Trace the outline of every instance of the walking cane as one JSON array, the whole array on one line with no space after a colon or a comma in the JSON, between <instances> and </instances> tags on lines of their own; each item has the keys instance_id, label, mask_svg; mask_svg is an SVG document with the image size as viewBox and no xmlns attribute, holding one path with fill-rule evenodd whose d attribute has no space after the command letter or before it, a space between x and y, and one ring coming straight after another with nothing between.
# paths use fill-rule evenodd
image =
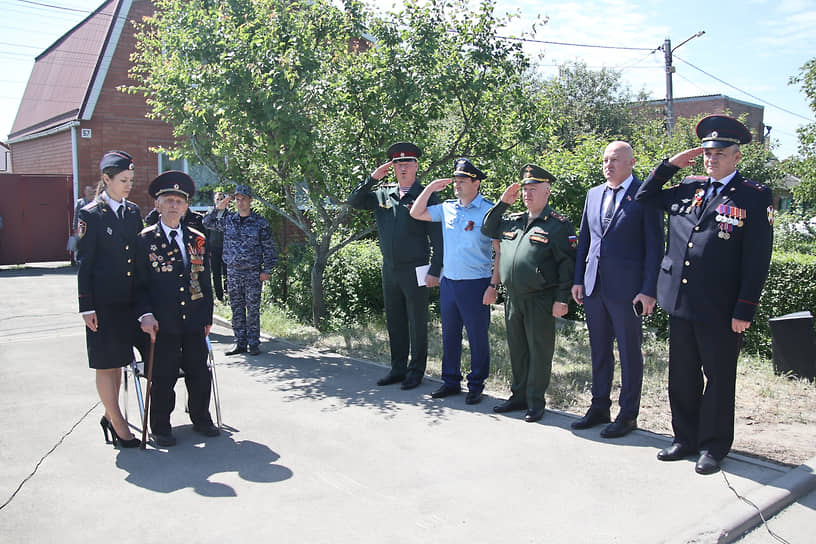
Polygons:
<instances>
[{"instance_id":1,"label":"walking cane","mask_svg":"<svg viewBox=\"0 0 816 544\"><path fill-rule=\"evenodd\" d=\"M151 336L151 341L148 355L147 368L147 384L145 392L144 411L142 425L142 439L140 447L143 451L146 447L147 439L147 432L148 418L150 406L150 396L151 390L154 355L155 347L155 336Z\"/></svg>"}]
</instances>

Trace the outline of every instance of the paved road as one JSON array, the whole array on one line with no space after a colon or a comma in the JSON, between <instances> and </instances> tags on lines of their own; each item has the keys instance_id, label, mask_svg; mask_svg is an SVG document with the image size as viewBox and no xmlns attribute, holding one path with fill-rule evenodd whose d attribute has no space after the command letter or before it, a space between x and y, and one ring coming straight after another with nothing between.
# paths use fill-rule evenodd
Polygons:
<instances>
[{"instance_id":1,"label":"paved road","mask_svg":"<svg viewBox=\"0 0 816 544\"><path fill-rule=\"evenodd\" d=\"M764 507L791 501L789 489L802 496L816 485L813 462L795 469L734 455L724 462L724 474L701 477L694 473L693 462L659 463L654 455L669 439L642 430L616 441L601 440L598 429L574 433L569 427L573 415L550 412L538 424L525 424L518 413L502 417L491 412L492 398L473 408L464 404L464 395L440 401L428 397L437 384L429 380L415 391L375 387L383 367L268 339L260 357L222 355L232 338L229 329L217 326L212 333L226 429L222 436L206 440L194 433L182 409L172 415L179 446L170 449L118 450L104 444L98 422L102 414L86 359L82 321L76 313L74 271L69 269L0 270L0 422L0 505L0 542L214 542L255 540L288 543L540 542L599 543L713 542L730 540L751 526L751 511L726 485ZM771 528L791 542L811 542L816 523L816 506L813 493L771 520ZM773 542L766 533L754 532L744 542ZM135 400L131 394L128 407L134 424Z\"/></svg>"}]
</instances>

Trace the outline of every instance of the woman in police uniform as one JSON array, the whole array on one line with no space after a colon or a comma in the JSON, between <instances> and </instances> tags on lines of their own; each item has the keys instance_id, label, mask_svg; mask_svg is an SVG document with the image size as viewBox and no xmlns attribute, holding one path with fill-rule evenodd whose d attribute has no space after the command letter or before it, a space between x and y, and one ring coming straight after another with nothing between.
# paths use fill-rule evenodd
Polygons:
<instances>
[{"instance_id":1,"label":"woman in police uniform","mask_svg":"<svg viewBox=\"0 0 816 544\"><path fill-rule=\"evenodd\" d=\"M86 325L86 338L89 366L96 370L96 387L106 411L100 422L106 441L124 447L135 447L141 442L131 433L119 407L119 391L121 383L121 367L129 364L133 357L132 347L140 342L142 337L133 308L133 290L135 243L143 224L138 206L126 200L133 185L134 171L132 156L122 151L108 151L99 162L102 175L95 199L79 211L77 233L79 238L77 248L79 264L78 277L79 308Z\"/></svg>"}]
</instances>

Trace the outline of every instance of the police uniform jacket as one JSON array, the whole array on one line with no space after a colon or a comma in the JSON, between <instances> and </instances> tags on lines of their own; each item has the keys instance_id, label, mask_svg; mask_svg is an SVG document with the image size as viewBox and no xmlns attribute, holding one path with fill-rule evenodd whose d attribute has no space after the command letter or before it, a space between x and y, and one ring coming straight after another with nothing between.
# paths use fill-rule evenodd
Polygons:
<instances>
[{"instance_id":1,"label":"police uniform jacket","mask_svg":"<svg viewBox=\"0 0 816 544\"><path fill-rule=\"evenodd\" d=\"M214 209L204 216L203 223L205 228L218 230L224 232L222 261L229 268L240 270L256 271L269 274L277 261L277 255L271 230L267 221L254 211L244 219L236 212L227 212L218 217L218 210Z\"/></svg>"},{"instance_id":2,"label":"police uniform jacket","mask_svg":"<svg viewBox=\"0 0 816 544\"><path fill-rule=\"evenodd\" d=\"M398 186L381 187L372 191L372 186L380 182L370 176L354 190L348 198L348 204L354 208L374 211L379 235L379 243L384 262L393 267L416 267L430 263L428 274L434 276L440 276L443 263L443 242L441 224L436 222L418 221L410 216L410 208L424 188L417 180L401 200ZM433 194L428 201L428 206L439 204L439 199Z\"/></svg>"},{"instance_id":3,"label":"police uniform jacket","mask_svg":"<svg viewBox=\"0 0 816 544\"><path fill-rule=\"evenodd\" d=\"M119 220L101 195L79 210L77 256L79 261L78 282L79 312L95 310L102 306L112 304L128 304L132 303L136 246L135 242L142 227L141 213L137 205L131 202L125 201L125 221Z\"/></svg>"},{"instance_id":4,"label":"police uniform jacket","mask_svg":"<svg viewBox=\"0 0 816 544\"><path fill-rule=\"evenodd\" d=\"M501 217L510 205L500 201L487 212L481 230L486 236L500 240L501 257L499 261L501 280L513 296L553 292L554 301L568 303L574 272L577 240L573 225L563 216L546 206L539 216L528 225L528 212L513 214L506 218Z\"/></svg>"},{"instance_id":5,"label":"police uniform jacket","mask_svg":"<svg viewBox=\"0 0 816 544\"><path fill-rule=\"evenodd\" d=\"M668 239L658 278L658 303L672 316L690 320L730 322L732 318L750 322L754 317L763 285L767 277L772 249L772 193L765 186L744 178L739 172L720 191L719 196L710 198L705 206L694 206L697 193L703 196L709 181L707 176L688 176L677 185L663 189L663 185L679 170L665 159L642 184L635 199L647 205L664 208L668 215Z\"/></svg>"},{"instance_id":6,"label":"police uniform jacket","mask_svg":"<svg viewBox=\"0 0 816 544\"><path fill-rule=\"evenodd\" d=\"M212 324L213 299L208 261L205 257L206 249L205 235L196 230L182 225L182 236L187 250L188 264L185 265L177 244L168 240L159 223L142 229L137 242L136 316L152 313L159 324L160 331L175 334L198 331Z\"/></svg>"}]
</instances>

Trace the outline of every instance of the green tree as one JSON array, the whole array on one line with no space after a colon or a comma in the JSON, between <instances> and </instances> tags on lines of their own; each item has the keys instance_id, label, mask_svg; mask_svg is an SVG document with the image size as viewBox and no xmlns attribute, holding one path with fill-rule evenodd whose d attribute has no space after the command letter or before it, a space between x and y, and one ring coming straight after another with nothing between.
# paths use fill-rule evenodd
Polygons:
<instances>
[{"instance_id":1,"label":"green tree","mask_svg":"<svg viewBox=\"0 0 816 544\"><path fill-rule=\"evenodd\" d=\"M344 202L351 189L384 160L384 151L391 142L404 139L417 142L431 159L422 173L449 173L451 159L464 154L486 163L511 151L536 131L533 101L522 78L529 64L518 43L501 39L498 33L507 21L493 17L494 1L484 0L474 12L465 0L433 0L424 5L409 1L403 11L379 15L357 0L346 0L341 10L329 0L156 0L156 14L139 24L132 76L137 83L129 91L144 93L153 115L173 125L177 142L173 150L180 156L195 157L227 179L252 183L264 203L302 231L315 256L312 271L312 320L319 327L326 312L322 278L330 257L347 244L370 232L371 216L355 214Z\"/></svg>"},{"instance_id":2,"label":"green tree","mask_svg":"<svg viewBox=\"0 0 816 544\"><path fill-rule=\"evenodd\" d=\"M785 166L801 179L801 183L792 189L794 196L799 203L809 205L816 203L816 123L810 123L797 130L799 139L798 156L788 161ZM790 84L799 85L808 100L809 106L812 112L816 113L816 57L806 63L800 70L799 74L790 78Z\"/></svg>"}]
</instances>

